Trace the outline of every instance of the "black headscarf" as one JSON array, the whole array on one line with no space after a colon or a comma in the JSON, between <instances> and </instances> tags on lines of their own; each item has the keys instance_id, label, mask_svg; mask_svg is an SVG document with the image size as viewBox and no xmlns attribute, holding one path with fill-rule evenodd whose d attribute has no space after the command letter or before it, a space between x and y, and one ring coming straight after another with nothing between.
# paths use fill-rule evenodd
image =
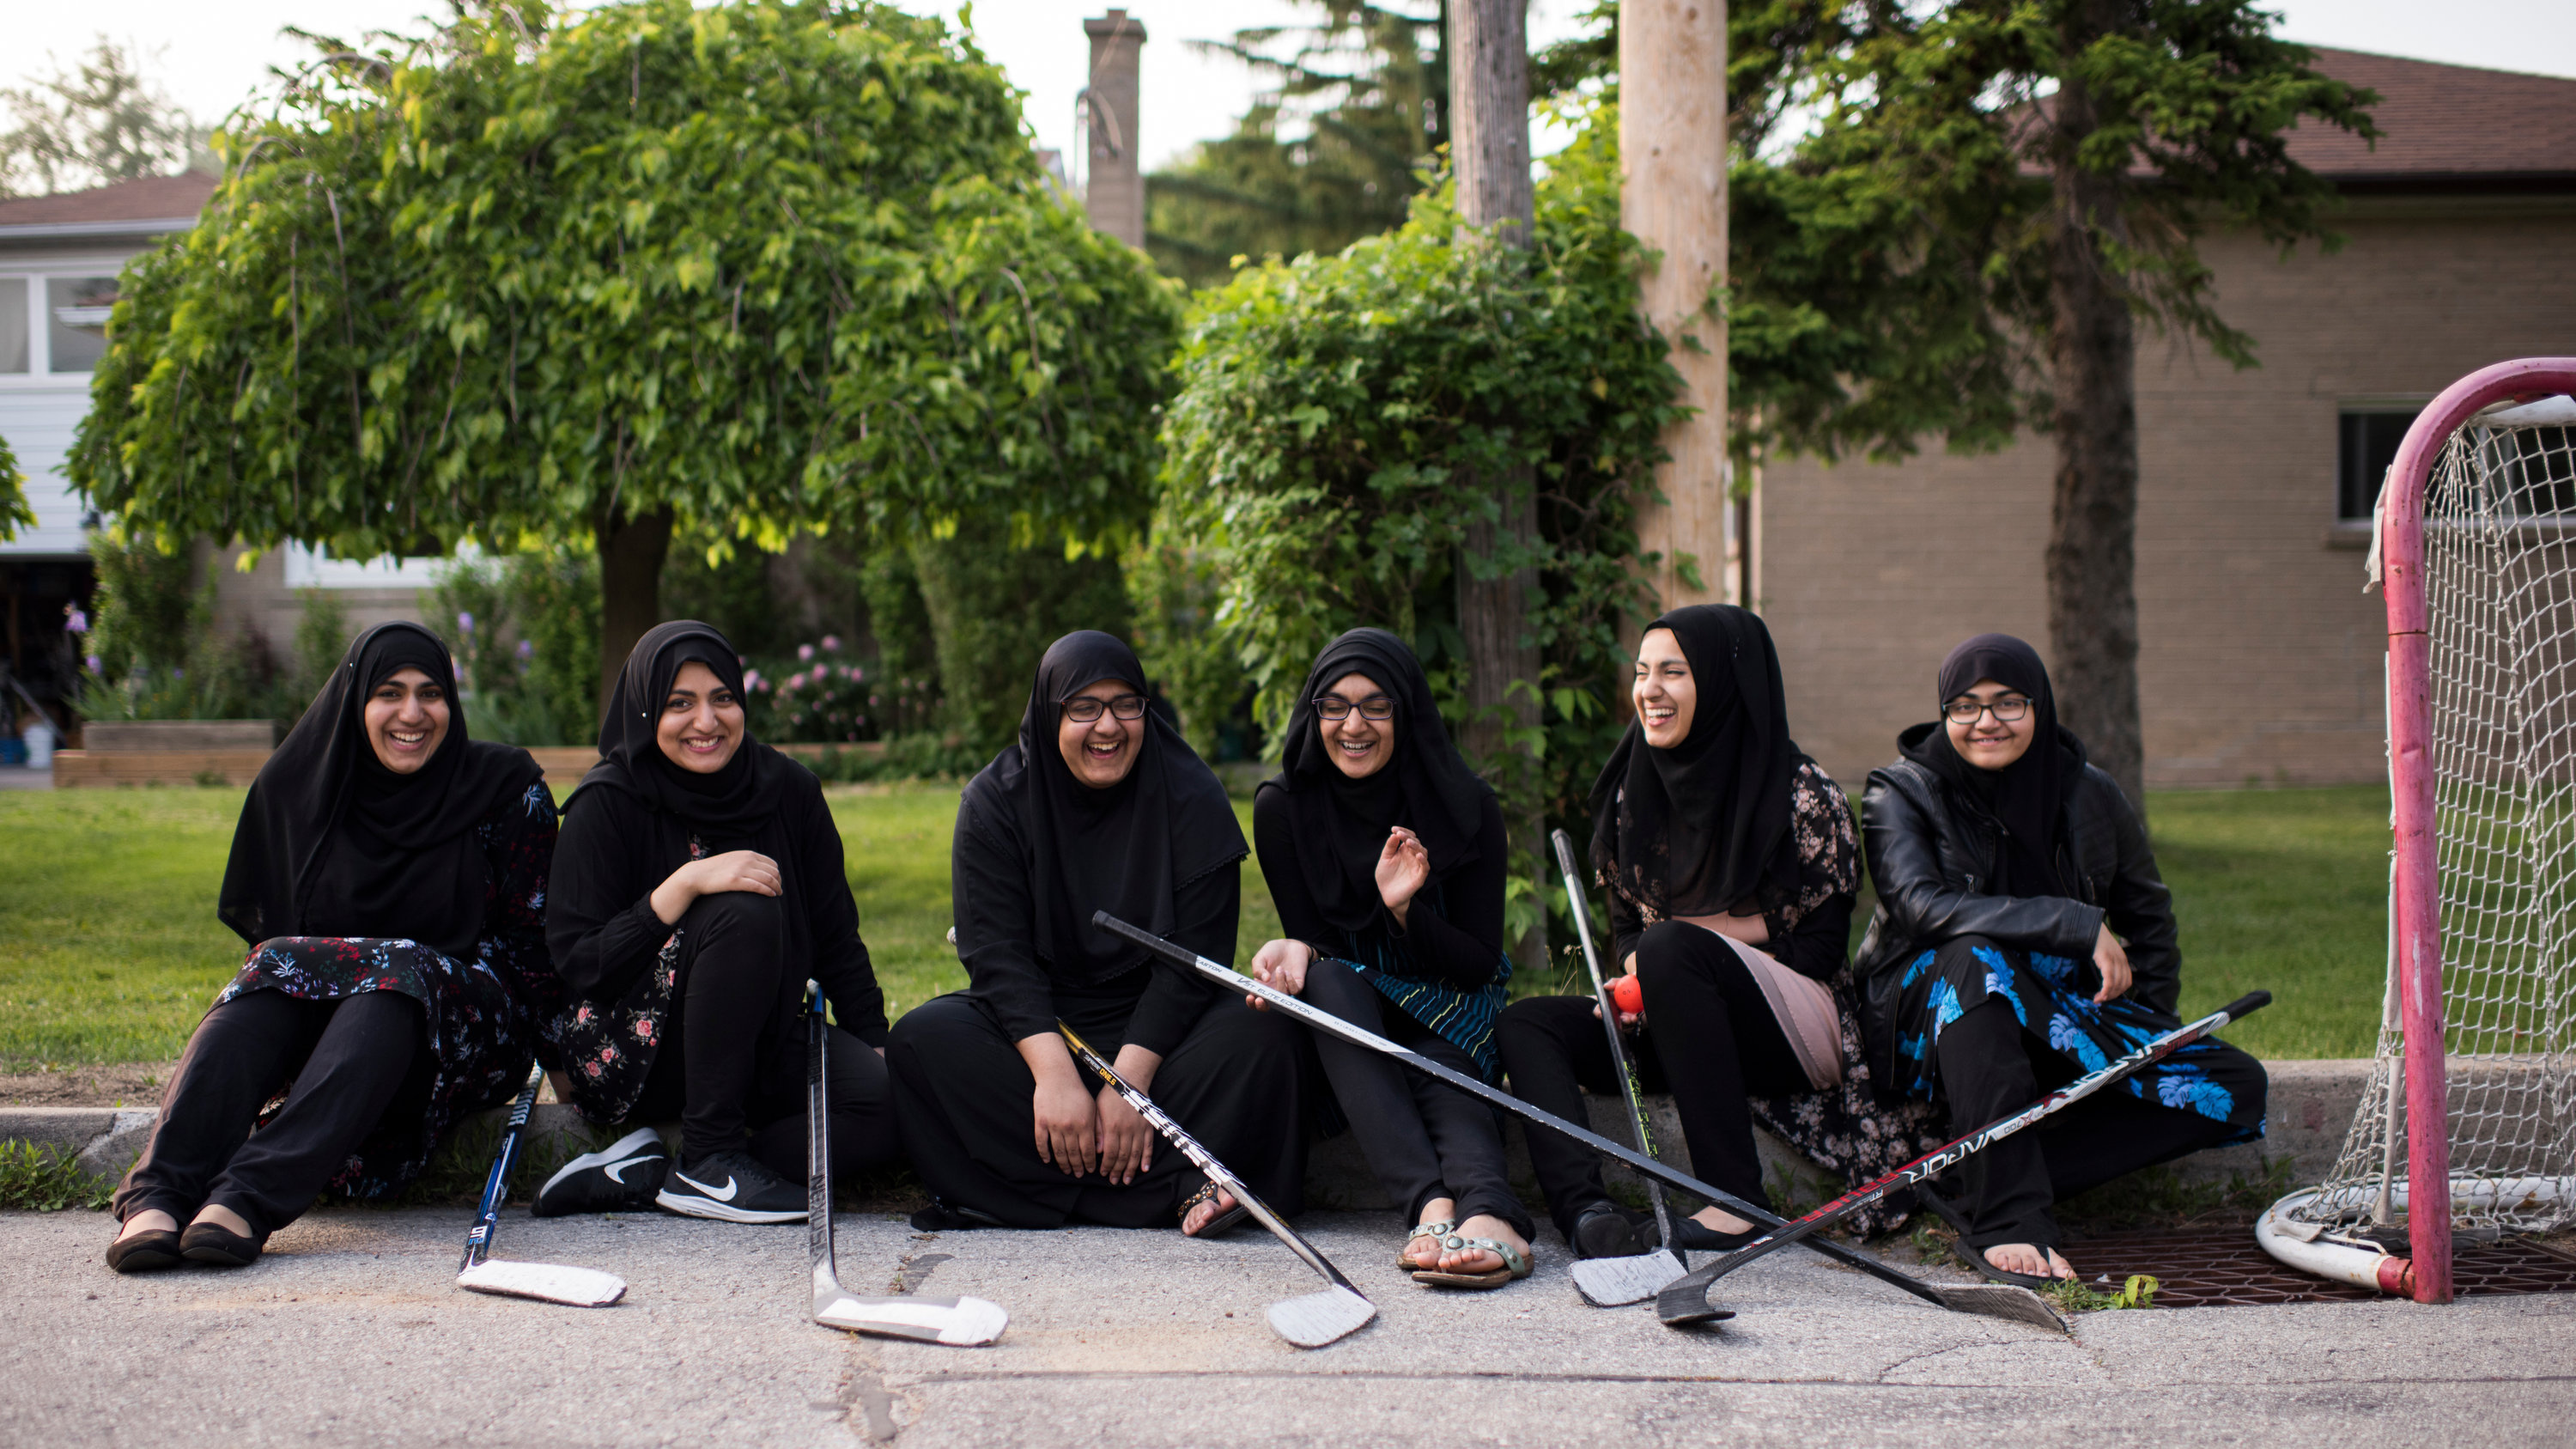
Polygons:
<instances>
[{"instance_id":1,"label":"black headscarf","mask_svg":"<svg viewBox=\"0 0 2576 1449\"><path fill-rule=\"evenodd\" d=\"M1998 857L1994 894L2028 897L2069 895L2055 867L2064 803L2083 767L2080 745L2059 724L2049 677L2035 649L2017 637L1991 632L1964 641L1946 657L1938 677L1939 702L1944 705L1988 679L2027 696L2032 702L2033 743L2017 761L2001 770L1981 769L1957 753L1943 720L1909 754L1978 803L2003 824L2004 834Z\"/></svg>"},{"instance_id":2,"label":"black headscarf","mask_svg":"<svg viewBox=\"0 0 2576 1449\"><path fill-rule=\"evenodd\" d=\"M437 636L417 623L395 621L369 630L356 640L283 743L262 767L245 800L219 898L218 917L251 944L286 934L412 938L456 959L471 959L481 931L487 868L469 833L491 810L522 795L543 776L529 754L515 747L471 740L448 649ZM421 669L446 695L450 723L439 747L421 769L406 775L385 768L366 737L362 712L375 687L405 667Z\"/></svg>"},{"instance_id":3,"label":"black headscarf","mask_svg":"<svg viewBox=\"0 0 2576 1449\"><path fill-rule=\"evenodd\" d=\"M1401 823L1416 832L1429 856L1434 882L1476 858L1475 841L1488 785L1470 770L1447 735L1420 662L1398 636L1377 627L1344 632L1322 651L1291 710L1281 773L1264 785L1286 793L1302 873L1322 915L1332 924L1354 932L1372 925L1382 908L1374 871L1390 830ZM1384 768L1363 779L1351 779L1333 762L1319 732L1314 699L1353 672L1372 679L1395 703L1393 755Z\"/></svg>"},{"instance_id":4,"label":"black headscarf","mask_svg":"<svg viewBox=\"0 0 2576 1449\"><path fill-rule=\"evenodd\" d=\"M1176 890L1205 872L1249 853L1222 784L1159 710L1146 711L1141 749L1126 778L1106 789L1089 788L1073 775L1057 747L1062 703L1091 684L1114 679L1150 693L1140 661L1125 643L1101 631L1078 631L1055 641L1039 665L1016 744L1006 749L968 786L966 806L1013 825L1030 879L1034 948L1059 984L1077 986L1104 982L1150 960L1144 950L1093 926L1091 913L1101 909L1162 936L1174 928ZM989 943L998 924L961 913L957 946L967 958Z\"/></svg>"},{"instance_id":5,"label":"black headscarf","mask_svg":"<svg viewBox=\"0 0 2576 1449\"><path fill-rule=\"evenodd\" d=\"M1697 696L1689 735L1669 749L1649 745L1641 721L1633 721L1595 782L1590 801L1595 823L1590 859L1607 885L1654 917L1717 915L1768 894L1781 897L1795 890L1798 865L1790 842L1792 775L1803 757L1789 736L1780 668L1768 630L1758 616L1732 605L1695 605L1668 612L1647 627L1673 631L1690 665Z\"/></svg>"}]
</instances>

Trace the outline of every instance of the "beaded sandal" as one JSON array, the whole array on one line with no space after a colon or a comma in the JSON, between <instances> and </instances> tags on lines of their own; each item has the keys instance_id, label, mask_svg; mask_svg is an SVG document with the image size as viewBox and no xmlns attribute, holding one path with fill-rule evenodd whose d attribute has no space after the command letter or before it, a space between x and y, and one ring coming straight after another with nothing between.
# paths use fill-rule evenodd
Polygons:
<instances>
[{"instance_id":1,"label":"beaded sandal","mask_svg":"<svg viewBox=\"0 0 2576 1449\"><path fill-rule=\"evenodd\" d=\"M1406 1250L1412 1241L1426 1237L1441 1240L1454 1233L1458 1225L1455 1219L1419 1222L1407 1234L1396 1260L1399 1269L1408 1272L1425 1271L1426 1264L1412 1257ZM1437 1254L1429 1261L1436 1266Z\"/></svg>"},{"instance_id":2,"label":"beaded sandal","mask_svg":"<svg viewBox=\"0 0 2576 1449\"><path fill-rule=\"evenodd\" d=\"M1443 1250L1454 1252L1476 1249L1492 1252L1504 1261L1506 1267L1488 1273L1478 1274L1417 1270L1411 1275L1416 1282L1439 1286L1478 1289L1491 1289L1530 1275L1533 1266L1527 1254L1503 1242L1488 1238L1465 1238L1453 1234L1442 1239Z\"/></svg>"},{"instance_id":3,"label":"beaded sandal","mask_svg":"<svg viewBox=\"0 0 2576 1449\"><path fill-rule=\"evenodd\" d=\"M1187 1225L1191 1213L1204 1204L1212 1202L1223 1190L1211 1179L1181 1202L1177 1215L1186 1236L1204 1239L1220 1238L1248 1217L1248 1208L1239 1200L1232 1206L1216 1213L1194 1233L1188 1232Z\"/></svg>"}]
</instances>

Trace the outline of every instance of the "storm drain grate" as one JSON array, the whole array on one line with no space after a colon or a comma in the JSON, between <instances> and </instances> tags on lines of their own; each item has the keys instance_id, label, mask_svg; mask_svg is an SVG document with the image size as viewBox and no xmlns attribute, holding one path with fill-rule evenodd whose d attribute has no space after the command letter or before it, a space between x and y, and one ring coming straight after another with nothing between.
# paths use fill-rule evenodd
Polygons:
<instances>
[{"instance_id":1,"label":"storm drain grate","mask_svg":"<svg viewBox=\"0 0 2576 1449\"><path fill-rule=\"evenodd\" d=\"M2264 1253L2248 1226L2232 1225L2200 1230L2165 1230L2105 1234L2067 1243L2060 1249L2084 1280L2098 1288L2115 1288L2135 1273L2157 1278L2156 1308L2175 1308L2327 1301L2368 1301L2386 1295L2302 1273ZM2460 1296L2495 1296L2576 1291L2576 1257L2526 1237L2481 1244L2457 1243L2454 1254L2454 1287Z\"/></svg>"}]
</instances>

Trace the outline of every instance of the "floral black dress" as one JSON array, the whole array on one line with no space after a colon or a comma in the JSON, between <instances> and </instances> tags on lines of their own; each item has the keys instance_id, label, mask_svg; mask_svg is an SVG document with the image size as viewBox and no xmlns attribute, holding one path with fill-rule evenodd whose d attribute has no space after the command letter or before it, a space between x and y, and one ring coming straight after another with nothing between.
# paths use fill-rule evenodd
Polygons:
<instances>
[{"instance_id":1,"label":"floral black dress","mask_svg":"<svg viewBox=\"0 0 2576 1449\"><path fill-rule=\"evenodd\" d=\"M572 1084L575 1104L588 1120L604 1125L622 1122L641 1098L664 1035L664 1020L671 1010L682 960L685 926L673 926L650 964L613 1004L574 1002L551 1024ZM706 859L711 851L694 831L688 838L688 859Z\"/></svg>"},{"instance_id":2,"label":"floral black dress","mask_svg":"<svg viewBox=\"0 0 2576 1449\"><path fill-rule=\"evenodd\" d=\"M304 1000L340 1000L371 991L396 991L421 1003L426 1042L398 1099L423 1103L422 1112L388 1111L330 1182L330 1189L360 1200L390 1196L416 1179L456 1121L509 1100L525 1083L533 1056L559 1060L544 1033L563 992L549 960L542 928L548 876L558 821L551 794L541 780L517 799L485 815L472 832L487 864L483 921L473 961L460 961L409 938L272 937L252 948L239 972L213 1003L219 1006L251 991L274 990ZM283 1086L261 1115L264 1123L284 1104Z\"/></svg>"}]
</instances>

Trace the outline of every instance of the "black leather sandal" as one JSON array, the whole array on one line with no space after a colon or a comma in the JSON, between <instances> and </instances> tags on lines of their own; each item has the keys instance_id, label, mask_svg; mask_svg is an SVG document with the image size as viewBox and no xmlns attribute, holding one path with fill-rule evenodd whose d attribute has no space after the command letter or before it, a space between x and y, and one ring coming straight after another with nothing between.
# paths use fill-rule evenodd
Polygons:
<instances>
[{"instance_id":1,"label":"black leather sandal","mask_svg":"<svg viewBox=\"0 0 2576 1449\"><path fill-rule=\"evenodd\" d=\"M179 1265L182 1260L181 1233L175 1230L147 1230L118 1238L111 1243L104 1255L106 1264L121 1275L163 1270Z\"/></svg>"},{"instance_id":2,"label":"black leather sandal","mask_svg":"<svg viewBox=\"0 0 2576 1449\"><path fill-rule=\"evenodd\" d=\"M1178 1209L1178 1218L1186 1236L1202 1239L1214 1239L1222 1236L1244 1221L1250 1212L1240 1199L1231 1207L1216 1213L1194 1233L1188 1232L1187 1225L1191 1213L1200 1206L1214 1200L1222 1190L1215 1181L1207 1181L1196 1191L1183 1200Z\"/></svg>"},{"instance_id":3,"label":"black leather sandal","mask_svg":"<svg viewBox=\"0 0 2576 1449\"><path fill-rule=\"evenodd\" d=\"M247 1267L261 1256L267 1234L262 1233L246 1236L235 1234L214 1223L201 1221L189 1225L179 1236L181 1256L192 1262L223 1267Z\"/></svg>"}]
</instances>

